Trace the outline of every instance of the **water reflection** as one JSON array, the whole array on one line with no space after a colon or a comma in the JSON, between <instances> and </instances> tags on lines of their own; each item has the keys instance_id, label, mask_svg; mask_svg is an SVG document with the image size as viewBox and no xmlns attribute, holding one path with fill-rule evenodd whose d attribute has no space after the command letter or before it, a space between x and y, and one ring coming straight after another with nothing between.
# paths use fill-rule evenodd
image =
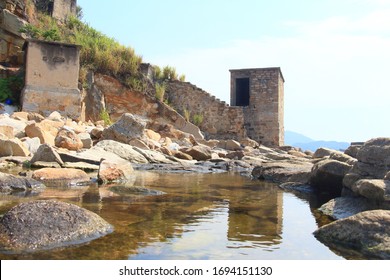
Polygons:
<instances>
[{"instance_id":1,"label":"water reflection","mask_svg":"<svg viewBox=\"0 0 390 280\"><path fill-rule=\"evenodd\" d=\"M56 199L73 203L97 213L114 226L116 230L111 234L83 245L32 254L16 255L0 255L2 259L14 258L19 259L241 259L245 258L256 259L301 259L338 258L334 253L317 241L311 234L315 229L316 225L307 202L303 202L297 198L282 191L273 184L251 180L236 174L164 174L149 172L137 172L132 184L124 187L128 188L137 187L134 192L121 192L118 186L99 187L93 184L85 187L62 189L49 188L36 196L28 198L9 197L0 204L0 212L3 213L13 205L28 199ZM296 220L286 220L286 215L296 213L301 216ZM145 188L166 193L158 196L155 192L143 193ZM296 237L296 232L303 236Z\"/></svg>"}]
</instances>

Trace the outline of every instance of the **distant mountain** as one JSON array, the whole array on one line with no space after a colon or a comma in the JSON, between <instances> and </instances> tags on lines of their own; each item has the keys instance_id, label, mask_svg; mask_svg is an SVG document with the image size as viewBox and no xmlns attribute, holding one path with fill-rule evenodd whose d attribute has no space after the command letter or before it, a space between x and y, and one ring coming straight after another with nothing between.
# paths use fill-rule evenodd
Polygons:
<instances>
[{"instance_id":1,"label":"distant mountain","mask_svg":"<svg viewBox=\"0 0 390 280\"><path fill-rule=\"evenodd\" d=\"M350 145L350 143L348 142L326 141L321 141L323 140L317 141L312 139L302 134L290 131L285 131L285 145L287 145L301 148L303 150L315 151L319 148L321 147L328 148L336 150L343 150L347 149Z\"/></svg>"}]
</instances>

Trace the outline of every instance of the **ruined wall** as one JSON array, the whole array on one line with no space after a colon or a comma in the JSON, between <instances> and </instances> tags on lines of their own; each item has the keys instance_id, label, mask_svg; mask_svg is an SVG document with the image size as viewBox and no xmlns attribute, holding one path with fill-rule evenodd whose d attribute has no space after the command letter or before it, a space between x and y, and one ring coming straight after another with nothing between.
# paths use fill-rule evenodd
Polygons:
<instances>
[{"instance_id":1,"label":"ruined wall","mask_svg":"<svg viewBox=\"0 0 390 280\"><path fill-rule=\"evenodd\" d=\"M76 15L77 1L78 0L34 0L35 5L39 11L50 15L54 18L61 21L65 21L69 16L70 15Z\"/></svg>"},{"instance_id":2,"label":"ruined wall","mask_svg":"<svg viewBox=\"0 0 390 280\"><path fill-rule=\"evenodd\" d=\"M166 94L170 104L184 116L184 109L188 110L190 114L190 121L195 114L203 115L203 121L199 126L205 134L206 138L231 139L241 140L246 137L246 132L244 128L244 115L241 107L232 107L216 98L205 91L187 82L173 81L168 83Z\"/></svg>"},{"instance_id":3,"label":"ruined wall","mask_svg":"<svg viewBox=\"0 0 390 280\"><path fill-rule=\"evenodd\" d=\"M231 74L231 104L237 103L237 79L249 78L249 104L242 107L244 112L245 124L246 130L249 138L268 146L280 146L284 145L284 80L280 68L277 67L273 68L264 68L248 69L230 70Z\"/></svg>"},{"instance_id":4,"label":"ruined wall","mask_svg":"<svg viewBox=\"0 0 390 280\"><path fill-rule=\"evenodd\" d=\"M46 115L53 111L59 111L62 115L67 116L73 119L80 119L81 111L81 94L78 88L79 68L79 60L80 50L79 46L68 44L35 40L29 40L27 44L26 63L25 88L23 89L21 102L23 111L36 112Z\"/></svg>"}]
</instances>

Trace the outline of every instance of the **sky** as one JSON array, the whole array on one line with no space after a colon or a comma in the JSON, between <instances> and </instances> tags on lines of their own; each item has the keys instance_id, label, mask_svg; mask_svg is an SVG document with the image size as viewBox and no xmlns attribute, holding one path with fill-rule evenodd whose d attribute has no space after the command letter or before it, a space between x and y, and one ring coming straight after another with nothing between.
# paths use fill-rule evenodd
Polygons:
<instances>
[{"instance_id":1,"label":"sky","mask_svg":"<svg viewBox=\"0 0 390 280\"><path fill-rule=\"evenodd\" d=\"M378 137L390 137L390 68L390 0L272 0L180 0L109 0L78 0L78 4L83 8L83 21L126 46L134 48L137 54L143 57L142 61L161 66L169 65L175 67L178 73L186 75L186 80L225 101L230 102L230 69L280 67L285 79L285 129L303 134L316 140L363 141Z\"/></svg>"}]
</instances>

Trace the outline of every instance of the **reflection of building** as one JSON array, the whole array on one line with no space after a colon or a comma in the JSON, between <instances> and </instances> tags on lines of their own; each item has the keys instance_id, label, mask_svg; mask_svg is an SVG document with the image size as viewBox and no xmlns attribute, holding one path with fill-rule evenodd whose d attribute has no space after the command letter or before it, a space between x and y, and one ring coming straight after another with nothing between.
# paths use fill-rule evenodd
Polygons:
<instances>
[{"instance_id":1,"label":"reflection of building","mask_svg":"<svg viewBox=\"0 0 390 280\"><path fill-rule=\"evenodd\" d=\"M283 215L283 193L276 188L272 187L273 188L258 190L253 192L253 196L249 197L238 197L234 200L230 200L229 211L228 239L230 240L260 242L264 245L273 245L281 243L281 239Z\"/></svg>"}]
</instances>

